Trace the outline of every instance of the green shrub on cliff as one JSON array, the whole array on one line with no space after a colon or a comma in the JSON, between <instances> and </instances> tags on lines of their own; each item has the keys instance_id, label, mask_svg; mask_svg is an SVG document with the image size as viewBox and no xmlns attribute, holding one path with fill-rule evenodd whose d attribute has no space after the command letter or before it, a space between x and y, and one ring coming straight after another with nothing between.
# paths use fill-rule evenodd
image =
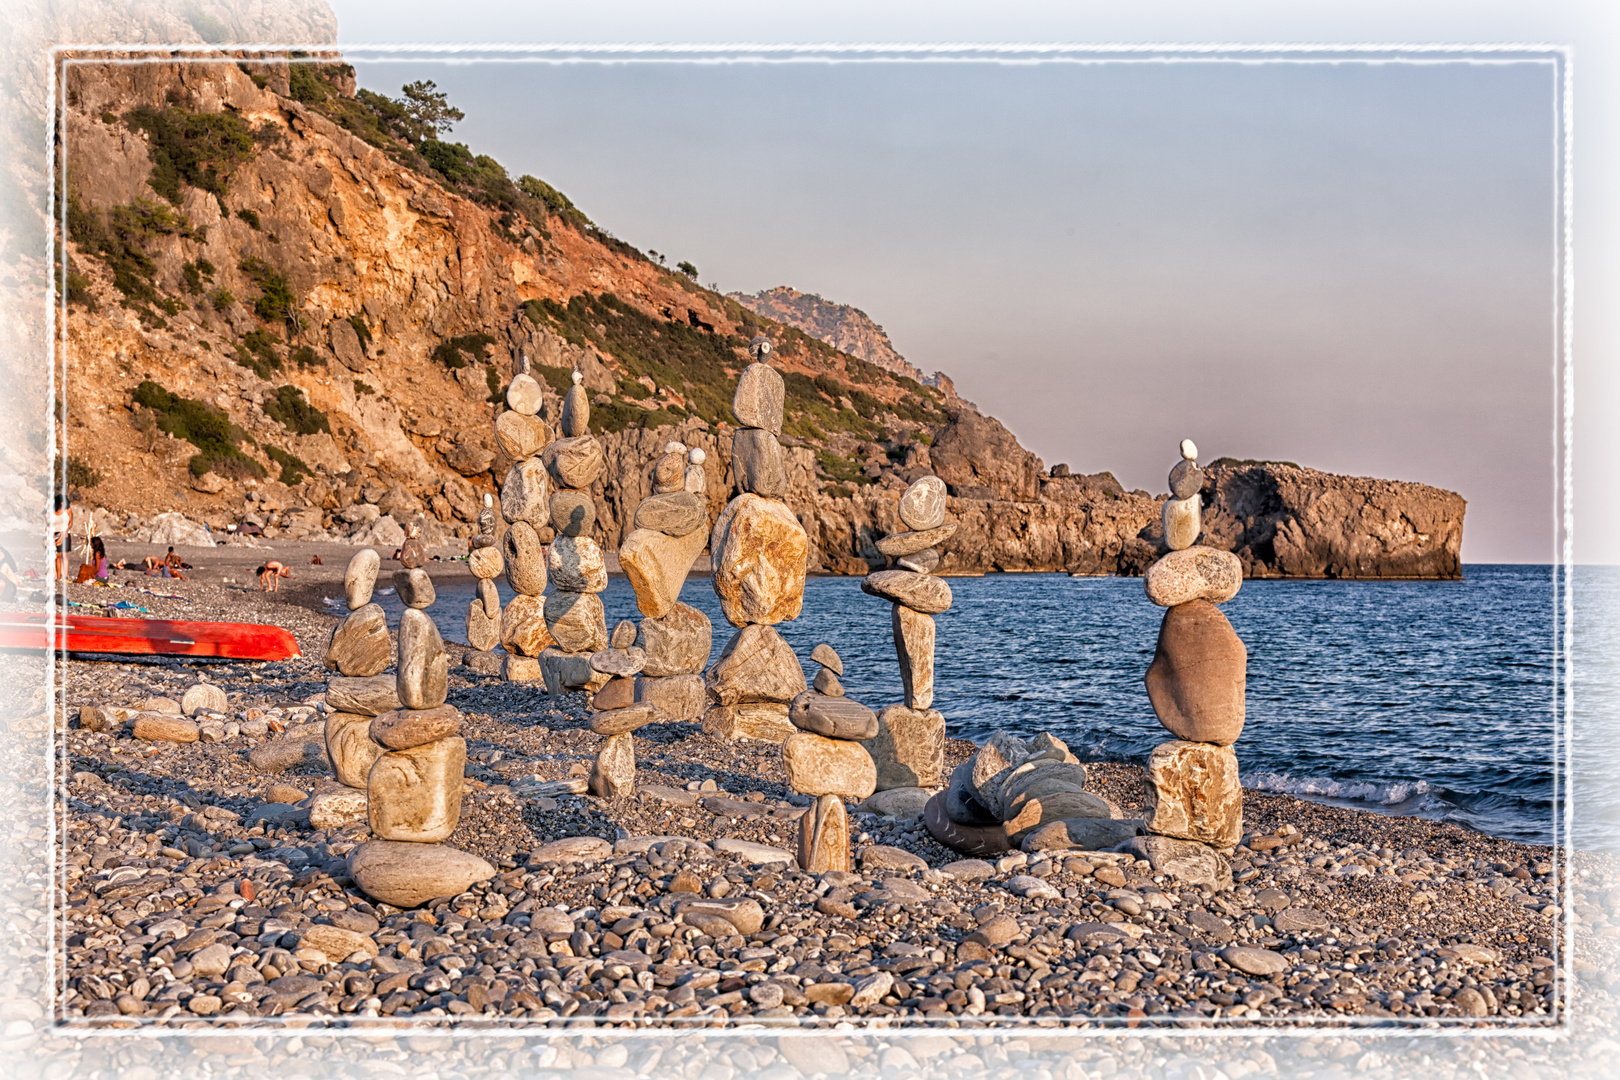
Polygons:
<instances>
[{"instance_id":1,"label":"green shrub on cliff","mask_svg":"<svg viewBox=\"0 0 1620 1080\"><path fill-rule=\"evenodd\" d=\"M172 204L180 204L182 183L222 196L226 191L230 174L253 155L255 144L253 130L244 120L232 113L198 113L175 107L160 109L141 105L123 115L128 128L146 133L152 169L148 184Z\"/></svg>"},{"instance_id":2,"label":"green shrub on cliff","mask_svg":"<svg viewBox=\"0 0 1620 1080\"><path fill-rule=\"evenodd\" d=\"M325 414L308 403L301 389L291 385L284 385L277 388L275 397L266 401L263 408L266 415L276 420L286 429L296 434L307 435L330 432L329 420Z\"/></svg>"},{"instance_id":3,"label":"green shrub on cliff","mask_svg":"<svg viewBox=\"0 0 1620 1080\"><path fill-rule=\"evenodd\" d=\"M262 478L265 474L263 467L236 447L247 435L231 422L225 413L201 401L177 396L151 380L144 380L136 389L133 396L134 404L150 410L159 429L172 436L189 442L200 451L190 459L189 468L194 477L212 471L224 476L240 477L251 476Z\"/></svg>"}]
</instances>

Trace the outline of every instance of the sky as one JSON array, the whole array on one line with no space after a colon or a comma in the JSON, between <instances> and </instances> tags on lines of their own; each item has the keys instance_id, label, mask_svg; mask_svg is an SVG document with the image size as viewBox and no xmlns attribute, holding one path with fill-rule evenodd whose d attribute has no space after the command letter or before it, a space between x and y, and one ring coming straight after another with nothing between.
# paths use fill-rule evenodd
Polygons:
<instances>
[{"instance_id":1,"label":"sky","mask_svg":"<svg viewBox=\"0 0 1620 1080\"><path fill-rule=\"evenodd\" d=\"M1465 562L1550 561L1555 550L1555 78L1549 65L1235 64L444 64L359 62L361 84L390 93L412 78L433 78L468 115L451 137L558 186L603 226L637 246L697 263L703 282L747 292L783 283L864 309L913 363L950 374L962 394L1002 421L1047 462L1114 472L1126 485L1160 493L1179 438L1193 436L1206 456L1282 459L1331 471L1434 483L1468 499ZM473 4L451 25L436 7L337 2L341 42L426 41L1567 40L1557 26L1613 37L1604 21L1566 4L1538 29L1523 5L1384 5L1324 6L1314 27L1267 5L1223 5L1224 21L1187 5L1155 4L1157 19L1130 25L1094 6L1015 5L993 20L982 5L828 5L815 13L723 4L668 6L617 3L618 20L565 9ZM1575 444L1597 443L1616 398L1608 325L1589 302L1581 404ZM1581 561L1620 562L1620 516L1577 475L1577 502L1593 509L1576 534ZM1588 128L1580 162L1613 160L1611 132ZM1583 219L1590 231L1615 228L1606 204ZM1615 276L1605 251L1590 278Z\"/></svg>"}]
</instances>

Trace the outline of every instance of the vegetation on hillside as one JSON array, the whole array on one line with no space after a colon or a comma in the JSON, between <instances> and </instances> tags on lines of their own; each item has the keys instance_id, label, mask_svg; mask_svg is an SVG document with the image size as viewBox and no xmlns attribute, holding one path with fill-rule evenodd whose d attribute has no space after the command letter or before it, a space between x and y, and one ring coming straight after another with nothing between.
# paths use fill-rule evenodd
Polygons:
<instances>
[{"instance_id":1,"label":"vegetation on hillside","mask_svg":"<svg viewBox=\"0 0 1620 1080\"><path fill-rule=\"evenodd\" d=\"M274 398L267 400L262 407L265 414L293 433L303 435L331 432L327 415L307 402L301 389L292 385L284 385L277 388Z\"/></svg>"},{"instance_id":2,"label":"vegetation on hillside","mask_svg":"<svg viewBox=\"0 0 1620 1080\"><path fill-rule=\"evenodd\" d=\"M189 460L191 474L199 477L211 471L219 475L234 478L264 478L265 470L259 463L238 449L238 444L248 437L242 429L233 424L225 413L201 401L177 396L152 380L145 380L136 388L133 399L135 405L151 410L158 429L172 436L189 442L200 451Z\"/></svg>"}]
</instances>

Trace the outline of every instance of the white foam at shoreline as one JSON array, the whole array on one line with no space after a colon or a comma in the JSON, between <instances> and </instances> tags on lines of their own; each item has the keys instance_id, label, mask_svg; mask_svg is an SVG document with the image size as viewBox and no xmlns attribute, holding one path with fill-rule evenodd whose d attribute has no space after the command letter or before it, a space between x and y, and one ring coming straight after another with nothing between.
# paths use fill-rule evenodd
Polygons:
<instances>
[{"instance_id":1,"label":"white foam at shoreline","mask_svg":"<svg viewBox=\"0 0 1620 1080\"><path fill-rule=\"evenodd\" d=\"M1340 781L1323 777L1296 777L1274 772L1262 772L1242 779L1243 785L1255 790L1296 795L1311 795L1376 803L1386 806L1397 805L1430 793L1430 786L1423 780L1386 782L1366 781Z\"/></svg>"}]
</instances>

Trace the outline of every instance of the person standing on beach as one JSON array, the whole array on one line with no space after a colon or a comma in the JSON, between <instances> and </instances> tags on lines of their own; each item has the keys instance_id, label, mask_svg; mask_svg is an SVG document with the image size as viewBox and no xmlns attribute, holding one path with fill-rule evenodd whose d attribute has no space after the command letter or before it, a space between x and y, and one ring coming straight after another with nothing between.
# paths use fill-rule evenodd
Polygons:
<instances>
[{"instance_id":1,"label":"person standing on beach","mask_svg":"<svg viewBox=\"0 0 1620 1080\"><path fill-rule=\"evenodd\" d=\"M53 513L50 522L50 530L52 543L55 550L55 580L65 580L67 555L72 549L73 510L70 502L65 494L59 493L55 496Z\"/></svg>"},{"instance_id":2,"label":"person standing on beach","mask_svg":"<svg viewBox=\"0 0 1620 1080\"><path fill-rule=\"evenodd\" d=\"M290 578L291 574L290 568L278 561L270 560L258 569L261 585L261 592L277 592L280 578Z\"/></svg>"}]
</instances>

